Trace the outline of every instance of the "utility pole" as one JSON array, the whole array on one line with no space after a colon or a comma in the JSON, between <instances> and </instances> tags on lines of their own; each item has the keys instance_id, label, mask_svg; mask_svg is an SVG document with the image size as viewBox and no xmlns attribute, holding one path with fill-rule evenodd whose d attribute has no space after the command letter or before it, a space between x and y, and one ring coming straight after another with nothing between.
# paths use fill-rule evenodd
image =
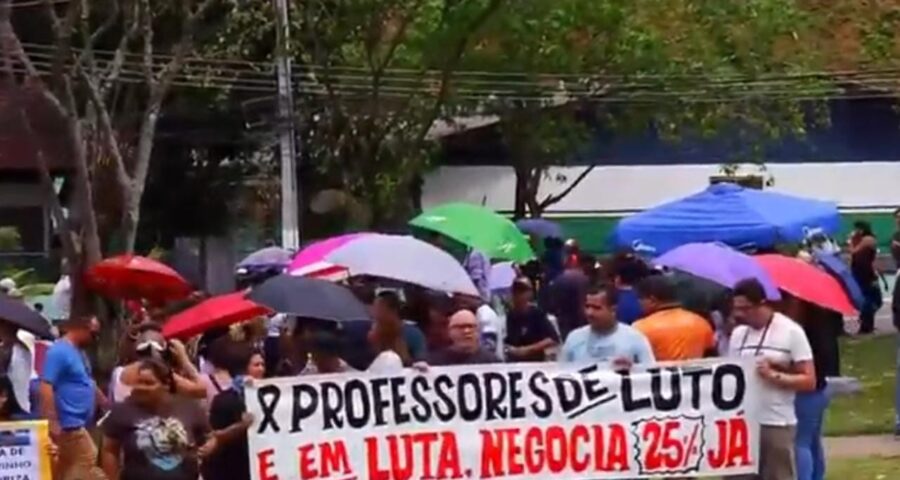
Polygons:
<instances>
[{"instance_id":1,"label":"utility pole","mask_svg":"<svg viewBox=\"0 0 900 480\"><path fill-rule=\"evenodd\" d=\"M288 4L286 0L273 0L277 17L277 39L276 64L278 84L278 116L277 125L279 136L279 147L281 170L281 223L283 248L290 250L298 250L300 244L299 193L296 165L297 154L294 118L289 28Z\"/></svg>"}]
</instances>

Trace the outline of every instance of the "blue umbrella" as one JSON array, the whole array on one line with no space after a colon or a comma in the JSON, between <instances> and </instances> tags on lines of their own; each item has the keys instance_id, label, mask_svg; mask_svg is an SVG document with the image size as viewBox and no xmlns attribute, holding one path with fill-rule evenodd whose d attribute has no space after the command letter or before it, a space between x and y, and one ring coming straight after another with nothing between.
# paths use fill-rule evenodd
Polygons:
<instances>
[{"instance_id":1,"label":"blue umbrella","mask_svg":"<svg viewBox=\"0 0 900 480\"><path fill-rule=\"evenodd\" d=\"M865 298L858 284L854 278L849 268L838 255L815 250L812 252L815 260L819 264L833 277L838 280L841 285L856 308L861 310L865 304Z\"/></svg>"},{"instance_id":2,"label":"blue umbrella","mask_svg":"<svg viewBox=\"0 0 900 480\"><path fill-rule=\"evenodd\" d=\"M719 242L738 248L748 247L769 248L781 243L797 243L805 239L807 231L820 229L827 234L834 234L840 228L840 217L835 203L803 198L767 191L744 188L734 184L724 183L709 186L706 190L675 201L658 206L623 220L617 226L612 236L612 241L617 248L640 246L644 249L651 249L655 255L660 255L678 246L698 242Z\"/></svg>"},{"instance_id":3,"label":"blue umbrella","mask_svg":"<svg viewBox=\"0 0 900 480\"><path fill-rule=\"evenodd\" d=\"M527 219L519 220L516 224L521 232L540 238L564 238L564 234L562 229L559 224L542 218L535 218L531 219Z\"/></svg>"}]
</instances>

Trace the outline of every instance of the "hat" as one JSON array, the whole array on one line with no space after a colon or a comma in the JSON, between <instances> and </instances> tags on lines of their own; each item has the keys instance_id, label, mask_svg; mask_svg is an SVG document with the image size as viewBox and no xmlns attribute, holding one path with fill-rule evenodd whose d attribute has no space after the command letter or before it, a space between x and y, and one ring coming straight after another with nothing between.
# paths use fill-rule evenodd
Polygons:
<instances>
[{"instance_id":1,"label":"hat","mask_svg":"<svg viewBox=\"0 0 900 480\"><path fill-rule=\"evenodd\" d=\"M9 293L17 288L16 282L11 278L7 277L0 280L0 290L4 293Z\"/></svg>"}]
</instances>

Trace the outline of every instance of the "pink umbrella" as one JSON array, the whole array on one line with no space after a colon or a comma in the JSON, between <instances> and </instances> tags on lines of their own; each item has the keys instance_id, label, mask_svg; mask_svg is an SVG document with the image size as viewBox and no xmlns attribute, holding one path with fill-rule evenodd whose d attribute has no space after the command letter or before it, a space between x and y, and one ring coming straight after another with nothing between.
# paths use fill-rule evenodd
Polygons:
<instances>
[{"instance_id":1,"label":"pink umbrella","mask_svg":"<svg viewBox=\"0 0 900 480\"><path fill-rule=\"evenodd\" d=\"M324 257L336 249L354 240L372 234L368 233L354 233L329 238L311 244L299 252L293 259L287 270L289 274L297 276L325 277L329 279L333 277L340 277L347 270L342 267L325 262Z\"/></svg>"}]
</instances>

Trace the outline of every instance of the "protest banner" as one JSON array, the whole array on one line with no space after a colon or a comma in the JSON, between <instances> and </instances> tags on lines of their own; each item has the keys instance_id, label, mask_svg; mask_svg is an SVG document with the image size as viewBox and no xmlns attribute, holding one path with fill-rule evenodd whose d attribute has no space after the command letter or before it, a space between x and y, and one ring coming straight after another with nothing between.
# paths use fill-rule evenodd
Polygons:
<instances>
[{"instance_id":1,"label":"protest banner","mask_svg":"<svg viewBox=\"0 0 900 480\"><path fill-rule=\"evenodd\" d=\"M0 422L0 479L21 480L51 480L51 461L49 451L49 429L47 421L16 421L14 422Z\"/></svg>"},{"instance_id":2,"label":"protest banner","mask_svg":"<svg viewBox=\"0 0 900 480\"><path fill-rule=\"evenodd\" d=\"M394 376L332 375L278 379L260 382L246 392L247 408L256 417L249 436L251 471L254 480L349 480L542 479L570 480L664 476L720 476L757 472L760 429L756 420L756 376L753 361L719 359L614 372L601 365L510 364L434 368L426 374L409 371Z\"/></svg>"}]
</instances>

